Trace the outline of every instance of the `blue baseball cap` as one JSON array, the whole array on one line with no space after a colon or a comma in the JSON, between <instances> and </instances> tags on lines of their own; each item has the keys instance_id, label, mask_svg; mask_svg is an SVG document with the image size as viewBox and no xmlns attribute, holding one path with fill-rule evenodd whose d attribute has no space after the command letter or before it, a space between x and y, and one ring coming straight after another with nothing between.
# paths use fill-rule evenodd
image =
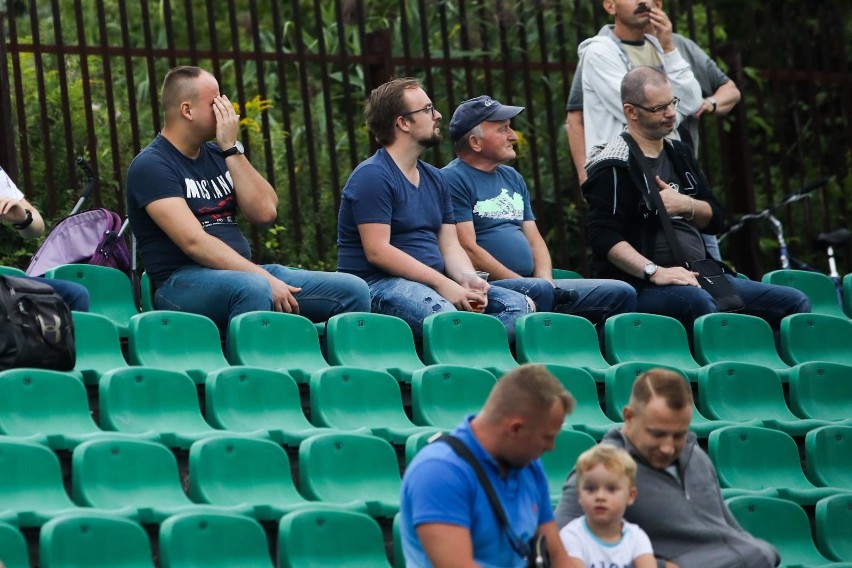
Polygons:
<instances>
[{"instance_id":1,"label":"blue baseball cap","mask_svg":"<svg viewBox=\"0 0 852 568\"><path fill-rule=\"evenodd\" d=\"M499 121L513 118L525 110L523 107L504 105L486 95L482 95L462 102L455 110L449 125L449 132L452 140L456 141L472 129L484 121Z\"/></svg>"}]
</instances>

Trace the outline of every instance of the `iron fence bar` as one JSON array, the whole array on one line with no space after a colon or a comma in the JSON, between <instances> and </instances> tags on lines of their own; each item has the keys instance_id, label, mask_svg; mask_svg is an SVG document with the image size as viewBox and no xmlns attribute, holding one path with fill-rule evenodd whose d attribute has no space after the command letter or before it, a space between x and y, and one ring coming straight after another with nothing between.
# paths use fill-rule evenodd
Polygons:
<instances>
[{"instance_id":1,"label":"iron fence bar","mask_svg":"<svg viewBox=\"0 0 852 568\"><path fill-rule=\"evenodd\" d=\"M120 0L119 5L119 11L123 52L122 57L124 61L124 74L126 85L128 101L127 111L130 117L129 123L130 123L133 151L134 155L138 154L141 149L140 138L141 137L137 104L135 84L135 78L133 72L133 60L126 48L130 45L129 29L126 5L125 0Z\"/></svg>"},{"instance_id":2,"label":"iron fence bar","mask_svg":"<svg viewBox=\"0 0 852 568\"><path fill-rule=\"evenodd\" d=\"M48 113L44 75L43 56L34 54L33 60L36 73L36 92L38 93L39 109L40 116L46 117ZM55 185L53 154L49 143L45 143L42 149L41 155L45 162L45 172L46 184L51 187ZM40 34L38 20L35 16L35 0L30 0L30 28L34 43L40 43ZM53 215L57 212L57 207L55 192L50 192L48 196L47 214ZM39 125L42 139L49 142L51 136L47 120L41 120Z\"/></svg>"}]
</instances>

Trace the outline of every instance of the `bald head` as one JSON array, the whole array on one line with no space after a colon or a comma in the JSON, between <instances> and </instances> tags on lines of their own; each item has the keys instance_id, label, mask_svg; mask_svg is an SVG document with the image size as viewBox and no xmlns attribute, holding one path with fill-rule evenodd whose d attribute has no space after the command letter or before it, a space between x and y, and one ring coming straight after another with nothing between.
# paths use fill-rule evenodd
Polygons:
<instances>
[{"instance_id":1,"label":"bald head","mask_svg":"<svg viewBox=\"0 0 852 568\"><path fill-rule=\"evenodd\" d=\"M667 84L668 80L665 74L654 67L648 66L639 66L628 72L622 80L620 90L622 103L644 104L646 101L645 88L650 85L659 87Z\"/></svg>"},{"instance_id":2,"label":"bald head","mask_svg":"<svg viewBox=\"0 0 852 568\"><path fill-rule=\"evenodd\" d=\"M629 403L629 407L636 413L640 413L652 399L659 398L663 400L667 408L674 411L680 411L692 405L693 399L691 388L683 376L676 372L668 369L656 368L641 374L634 383Z\"/></svg>"}]
</instances>

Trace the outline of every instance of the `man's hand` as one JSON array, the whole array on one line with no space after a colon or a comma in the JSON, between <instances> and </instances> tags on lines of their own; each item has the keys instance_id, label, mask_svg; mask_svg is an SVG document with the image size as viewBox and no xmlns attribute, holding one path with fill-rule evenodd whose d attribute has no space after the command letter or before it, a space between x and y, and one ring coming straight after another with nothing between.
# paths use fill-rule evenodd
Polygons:
<instances>
[{"instance_id":1,"label":"man's hand","mask_svg":"<svg viewBox=\"0 0 852 568\"><path fill-rule=\"evenodd\" d=\"M700 117L704 114L711 114L715 112L715 108L706 98L703 99L700 107L695 114L696 117Z\"/></svg>"},{"instance_id":2,"label":"man's hand","mask_svg":"<svg viewBox=\"0 0 852 568\"><path fill-rule=\"evenodd\" d=\"M680 567L676 564L670 561L667 561L665 562L666 568L678 568Z\"/></svg>"},{"instance_id":3,"label":"man's hand","mask_svg":"<svg viewBox=\"0 0 852 568\"><path fill-rule=\"evenodd\" d=\"M680 215L685 217L690 221L694 216L694 205L692 202L692 198L684 194L681 194L673 189L657 175L655 180L660 190L659 194L669 216Z\"/></svg>"},{"instance_id":4,"label":"man's hand","mask_svg":"<svg viewBox=\"0 0 852 568\"><path fill-rule=\"evenodd\" d=\"M658 39L665 53L669 53L675 49L672 37L673 29L671 21L663 10L657 6L651 9L650 15L649 32Z\"/></svg>"},{"instance_id":5,"label":"man's hand","mask_svg":"<svg viewBox=\"0 0 852 568\"><path fill-rule=\"evenodd\" d=\"M232 148L238 139L239 129L239 117L228 97L223 94L213 99L213 109L217 124L216 133L217 143L222 150L226 150Z\"/></svg>"},{"instance_id":6,"label":"man's hand","mask_svg":"<svg viewBox=\"0 0 852 568\"><path fill-rule=\"evenodd\" d=\"M700 287L697 279L698 273L689 270L683 267L659 267L650 280L654 285L688 285Z\"/></svg>"},{"instance_id":7,"label":"man's hand","mask_svg":"<svg viewBox=\"0 0 852 568\"><path fill-rule=\"evenodd\" d=\"M25 208L18 199L14 199L6 197L0 197L0 220L13 224L19 224L24 222L27 217Z\"/></svg>"},{"instance_id":8,"label":"man's hand","mask_svg":"<svg viewBox=\"0 0 852 568\"><path fill-rule=\"evenodd\" d=\"M291 286L269 274L268 279L270 283L273 306L274 311L297 314L299 313L299 306L294 294L300 292L301 288Z\"/></svg>"},{"instance_id":9,"label":"man's hand","mask_svg":"<svg viewBox=\"0 0 852 568\"><path fill-rule=\"evenodd\" d=\"M460 311L474 311L471 305L471 301L477 304L484 310L488 302L487 293L488 287L485 294L465 289L464 287L452 280L446 279L443 283L435 288L438 293Z\"/></svg>"}]
</instances>

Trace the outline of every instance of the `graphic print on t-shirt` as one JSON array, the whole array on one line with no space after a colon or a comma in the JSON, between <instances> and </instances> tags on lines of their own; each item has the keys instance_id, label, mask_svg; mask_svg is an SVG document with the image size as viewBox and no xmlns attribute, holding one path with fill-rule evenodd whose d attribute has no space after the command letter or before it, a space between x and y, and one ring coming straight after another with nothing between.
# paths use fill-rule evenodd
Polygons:
<instances>
[{"instance_id":1,"label":"graphic print on t-shirt","mask_svg":"<svg viewBox=\"0 0 852 568\"><path fill-rule=\"evenodd\" d=\"M501 219L519 221L523 221L524 206L523 197L518 193L514 193L510 195L508 189L502 188L500 194L495 197L477 202L473 209L474 215L490 219Z\"/></svg>"},{"instance_id":2,"label":"graphic print on t-shirt","mask_svg":"<svg viewBox=\"0 0 852 568\"><path fill-rule=\"evenodd\" d=\"M216 224L235 223L236 202L233 192L233 184L230 172L225 173L213 179L196 180L191 178L185 178L186 199L191 209L193 209L202 226L206 228Z\"/></svg>"}]
</instances>

